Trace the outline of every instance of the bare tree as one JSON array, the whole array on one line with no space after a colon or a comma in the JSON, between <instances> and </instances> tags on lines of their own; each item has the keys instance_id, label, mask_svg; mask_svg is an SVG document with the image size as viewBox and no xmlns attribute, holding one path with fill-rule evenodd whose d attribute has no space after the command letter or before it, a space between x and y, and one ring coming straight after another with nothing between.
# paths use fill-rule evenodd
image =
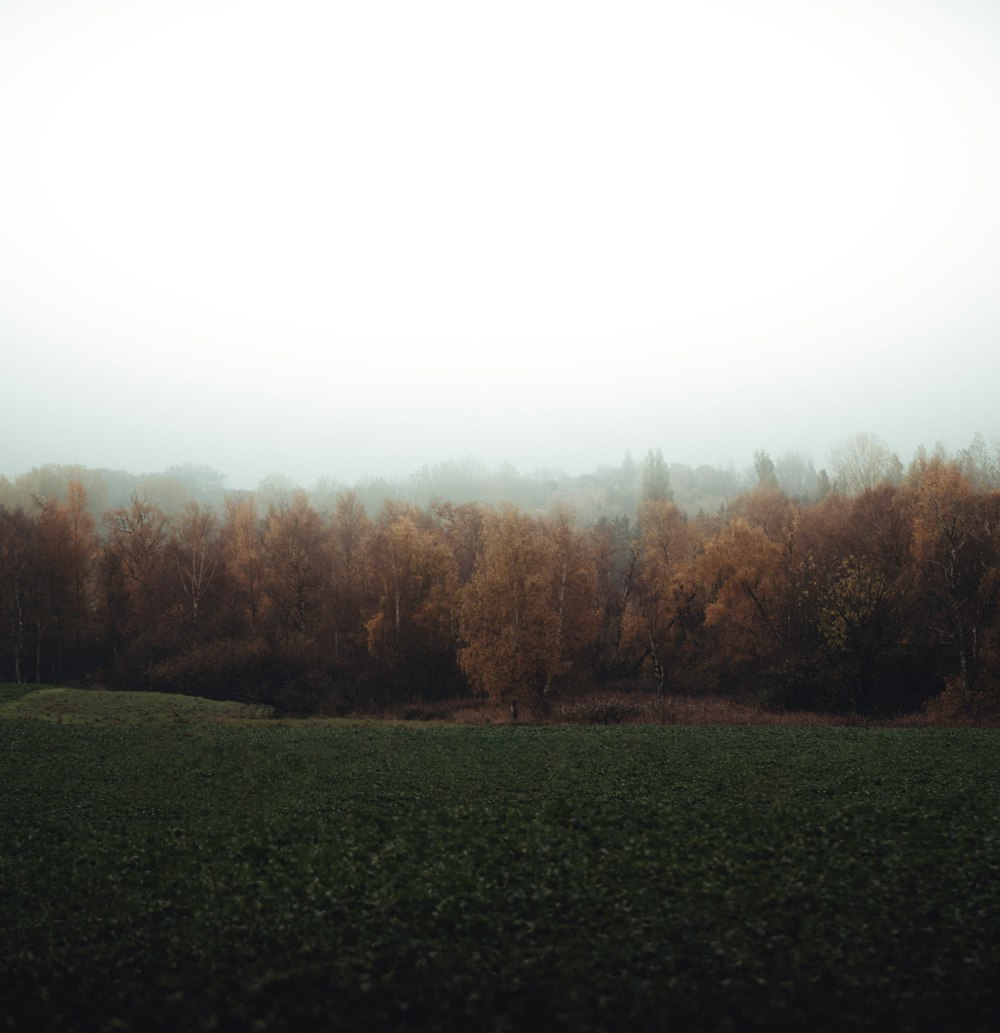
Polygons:
<instances>
[{"instance_id":1,"label":"bare tree","mask_svg":"<svg viewBox=\"0 0 1000 1033\"><path fill-rule=\"evenodd\" d=\"M876 436L868 433L858 433L831 450L831 465L834 472L836 486L841 493L850 496L859 495L884 483L897 484L902 480L903 466L898 456L882 441Z\"/></svg>"}]
</instances>

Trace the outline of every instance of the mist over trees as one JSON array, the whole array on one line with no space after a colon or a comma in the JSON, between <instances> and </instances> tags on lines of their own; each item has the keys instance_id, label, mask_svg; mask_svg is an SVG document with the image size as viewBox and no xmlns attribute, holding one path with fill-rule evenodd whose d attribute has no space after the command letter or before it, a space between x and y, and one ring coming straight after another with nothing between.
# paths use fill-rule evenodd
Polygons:
<instances>
[{"instance_id":1,"label":"mist over trees","mask_svg":"<svg viewBox=\"0 0 1000 1033\"><path fill-rule=\"evenodd\" d=\"M875 437L858 434L834 450L829 474L795 451L774 458L762 450L745 473L666 462L660 449L584 476L483 469L470 460L427 467L403 482L319 483L308 492L277 474L251 492L227 492L222 474L190 464L145 477L74 467L46 467L0 484L0 680L77 683L166 690L257 701L295 712L349 712L475 694L512 709L544 710L557 697L606 688L731 695L785 707L881 714L917 709L928 700L964 709L997 704L1000 681L1000 450L978 437L958 454L920 450L907 467Z\"/></svg>"}]
</instances>

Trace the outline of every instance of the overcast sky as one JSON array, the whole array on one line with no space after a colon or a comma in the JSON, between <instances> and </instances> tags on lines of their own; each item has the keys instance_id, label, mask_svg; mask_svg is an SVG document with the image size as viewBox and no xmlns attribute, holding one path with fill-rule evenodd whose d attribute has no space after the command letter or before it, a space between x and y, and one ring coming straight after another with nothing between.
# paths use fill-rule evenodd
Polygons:
<instances>
[{"instance_id":1,"label":"overcast sky","mask_svg":"<svg viewBox=\"0 0 1000 1033\"><path fill-rule=\"evenodd\" d=\"M240 488L278 471L308 486L322 476L400 475L452 457L583 472L656 447L676 462L748 465L755 449L804 451L823 467L832 446L861 430L879 435L907 461L918 444L964 448L976 431L1000 439L1000 6L995 0L773 0L614 2L220 2L216 0L0 0L0 473L11 476L50 461L155 472L177 462L209 463Z\"/></svg>"}]
</instances>

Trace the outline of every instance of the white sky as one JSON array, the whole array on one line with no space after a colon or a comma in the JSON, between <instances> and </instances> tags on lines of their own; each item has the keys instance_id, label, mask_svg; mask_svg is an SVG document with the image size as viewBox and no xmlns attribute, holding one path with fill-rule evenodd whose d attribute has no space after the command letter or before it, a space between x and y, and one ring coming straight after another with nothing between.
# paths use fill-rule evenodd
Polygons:
<instances>
[{"instance_id":1,"label":"white sky","mask_svg":"<svg viewBox=\"0 0 1000 1033\"><path fill-rule=\"evenodd\" d=\"M879 434L907 460L918 443L964 447L976 431L1000 438L1000 5L993 0L715 0L660 2L222 2L218 0L0 0L0 472L11 476L48 461L152 472L183 461L213 464L241 487L277 470L307 485L323 475L405 474L425 464L465 456L580 472L658 447L670 461L747 465L755 448L804 451L823 466L831 446L860 430Z\"/></svg>"}]
</instances>

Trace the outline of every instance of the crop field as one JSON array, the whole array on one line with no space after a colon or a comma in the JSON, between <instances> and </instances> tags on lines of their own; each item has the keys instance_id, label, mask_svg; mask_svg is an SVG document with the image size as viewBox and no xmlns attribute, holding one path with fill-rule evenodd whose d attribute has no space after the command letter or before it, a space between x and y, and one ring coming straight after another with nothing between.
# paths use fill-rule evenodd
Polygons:
<instances>
[{"instance_id":1,"label":"crop field","mask_svg":"<svg viewBox=\"0 0 1000 1033\"><path fill-rule=\"evenodd\" d=\"M417 727L326 721L278 721L235 706L177 697L1 687L0 697L0 1030L386 1031L900 1030L995 1030L1000 998L1000 735L994 730L716 727Z\"/></svg>"}]
</instances>

